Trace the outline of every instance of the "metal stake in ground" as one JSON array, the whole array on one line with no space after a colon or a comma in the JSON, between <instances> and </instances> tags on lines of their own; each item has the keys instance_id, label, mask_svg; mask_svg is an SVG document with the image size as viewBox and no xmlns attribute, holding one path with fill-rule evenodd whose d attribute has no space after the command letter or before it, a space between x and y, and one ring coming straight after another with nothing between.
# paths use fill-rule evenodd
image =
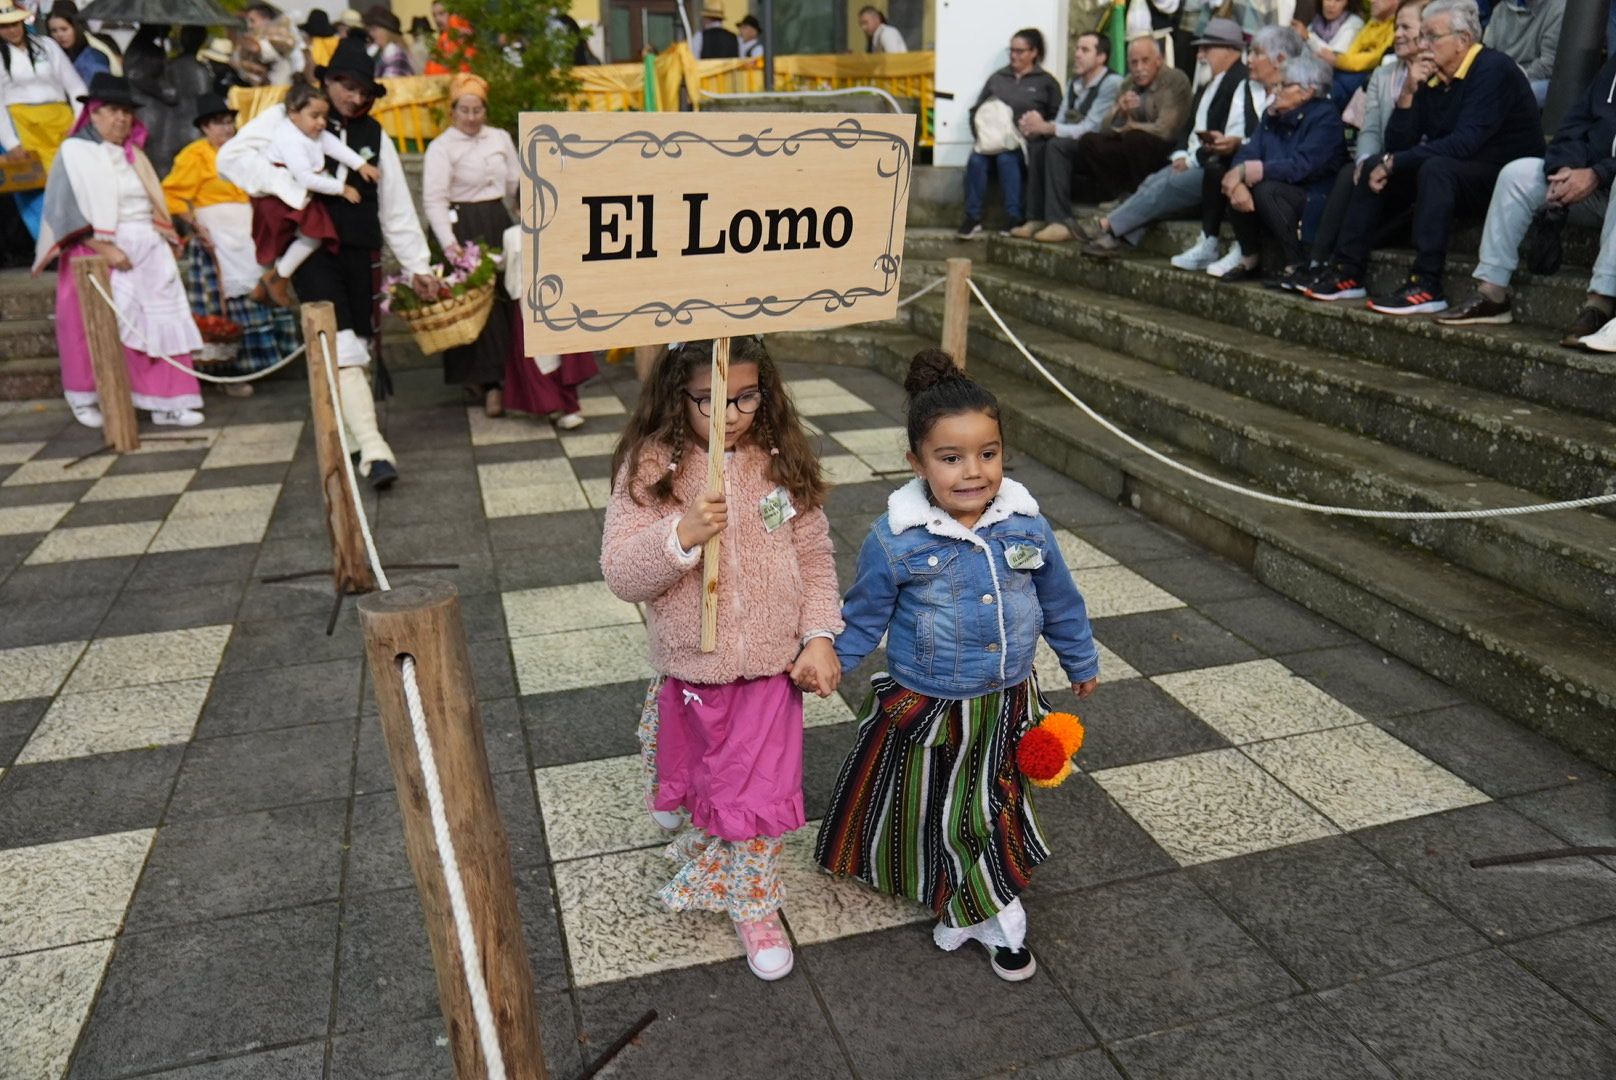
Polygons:
<instances>
[{"instance_id":1,"label":"metal stake in ground","mask_svg":"<svg viewBox=\"0 0 1616 1080\"><path fill-rule=\"evenodd\" d=\"M71 264L79 297L82 316L107 442L111 449L120 453L130 452L140 449L138 425L132 400L130 379L115 313L97 298L95 286L98 282L110 296L108 265L103 257L75 257Z\"/></svg>"},{"instance_id":2,"label":"metal stake in ground","mask_svg":"<svg viewBox=\"0 0 1616 1080\"><path fill-rule=\"evenodd\" d=\"M403 820L406 844L432 948L442 1010L458 1080L484 1080L489 1070L479 1039L472 986L484 987L507 1077L511 1080L547 1080L531 971L523 936L506 835L497 808L473 682L471 662L456 590L444 581L407 586L363 596L358 603L369 666ZM401 671L404 657L412 658L421 714L437 778L448 841L463 891L481 977L468 979L459 945L445 852L438 849L428 787Z\"/></svg>"},{"instance_id":3,"label":"metal stake in ground","mask_svg":"<svg viewBox=\"0 0 1616 1080\"><path fill-rule=\"evenodd\" d=\"M711 413L708 453L708 490L714 493L722 493L724 489L724 461L727 419L727 378L730 359L730 338L714 339L712 354L710 391ZM705 543L703 559L702 624L701 648L702 652L714 652L717 644L718 588L721 537L715 535Z\"/></svg>"}]
</instances>

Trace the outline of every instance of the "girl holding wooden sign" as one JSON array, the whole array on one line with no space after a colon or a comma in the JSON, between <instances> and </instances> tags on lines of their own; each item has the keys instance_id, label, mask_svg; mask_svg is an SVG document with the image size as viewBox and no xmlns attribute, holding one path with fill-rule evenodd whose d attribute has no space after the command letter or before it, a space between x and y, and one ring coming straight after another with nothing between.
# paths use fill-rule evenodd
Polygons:
<instances>
[{"instance_id":1,"label":"girl holding wooden sign","mask_svg":"<svg viewBox=\"0 0 1616 1080\"><path fill-rule=\"evenodd\" d=\"M940 350L927 349L914 358L907 378L909 461L917 476L892 496L863 546L835 652L844 668L855 667L885 638L890 673L878 673L819 835L815 858L828 870L927 905L937 916L935 944L950 952L973 938L988 949L996 975L1011 982L1032 977L1037 965L1025 943L1026 916L1018 897L1049 852L1029 801L1027 784L1063 779L1082 732L1075 716L1047 713L1032 672L1040 632L1053 648L1077 696L1086 698L1097 685L1099 662L1085 607L1048 524L1027 488L1003 475L1004 444L996 399ZM1052 770L1029 767L1029 731L1051 736L1060 719Z\"/></svg>"},{"instance_id":2,"label":"girl holding wooden sign","mask_svg":"<svg viewBox=\"0 0 1616 1080\"><path fill-rule=\"evenodd\" d=\"M607 586L624 601L647 604L651 666L659 673L647 694L640 730L648 811L670 833L683 827L682 808L693 827L675 837L666 854L681 867L658 896L670 909L723 911L733 919L753 973L768 981L787 976L795 962L777 914L784 898L780 872L783 835L804 825L802 784L803 688L830 695L841 677L831 640L842 626L829 523L822 508L827 490L806 434L764 345L751 337L733 339L727 386L712 387L710 344L673 348L652 370L613 457L613 488L604 526L602 567ZM723 533L719 637L714 651L701 650L703 545ZM726 411L724 490L708 490L707 444L714 410Z\"/></svg>"}]
</instances>

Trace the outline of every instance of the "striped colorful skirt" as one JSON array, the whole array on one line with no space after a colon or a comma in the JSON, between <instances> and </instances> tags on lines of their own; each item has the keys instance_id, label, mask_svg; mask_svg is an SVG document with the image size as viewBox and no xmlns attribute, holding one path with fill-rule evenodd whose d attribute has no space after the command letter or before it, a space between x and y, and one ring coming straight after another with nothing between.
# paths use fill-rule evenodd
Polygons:
<instances>
[{"instance_id":1,"label":"striped colorful skirt","mask_svg":"<svg viewBox=\"0 0 1616 1080\"><path fill-rule=\"evenodd\" d=\"M872 678L873 691L861 714L855 745L842 768L816 844L816 861L831 873L852 877L884 893L905 896L930 908L946 927L961 928L988 921L1013 905L1048 852L1014 755L1021 736L1047 712L1032 678L1015 687L968 700L934 699L906 689L883 673Z\"/></svg>"}]
</instances>

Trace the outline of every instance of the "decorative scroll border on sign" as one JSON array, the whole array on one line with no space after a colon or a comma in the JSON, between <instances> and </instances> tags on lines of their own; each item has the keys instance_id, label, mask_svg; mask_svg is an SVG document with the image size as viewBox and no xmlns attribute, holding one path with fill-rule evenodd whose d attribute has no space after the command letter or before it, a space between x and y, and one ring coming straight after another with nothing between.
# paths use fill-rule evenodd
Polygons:
<instances>
[{"instance_id":1,"label":"decorative scroll border on sign","mask_svg":"<svg viewBox=\"0 0 1616 1080\"><path fill-rule=\"evenodd\" d=\"M774 135L768 127L757 133L716 140L685 129L660 135L647 131L630 132L609 140L562 133L547 123L534 128L523 148L521 166L534 188L536 206L523 215L522 229L531 239L535 255L533 276L526 299L543 326L556 331L607 332L634 318L649 315L657 328L691 323L696 312L717 311L739 320L784 316L807 304L823 303L826 313L854 307L860 299L888 295L898 286L901 255L893 251L899 213L906 212L911 149L906 138L868 129L851 117L831 126L810 127L787 135ZM826 144L845 151L875 144L881 147L875 161L875 178L892 181L893 189L886 250L873 262L882 284L820 289L801 297L751 296L733 302L693 297L674 302L650 301L628 311L603 312L564 302L565 283L559 274L540 274L543 230L552 222L559 200L556 188L540 171L543 159L591 159L620 147L636 148L641 159L684 157L687 148L710 149L728 158L794 156L805 143ZM537 223L528 219L536 209Z\"/></svg>"}]
</instances>

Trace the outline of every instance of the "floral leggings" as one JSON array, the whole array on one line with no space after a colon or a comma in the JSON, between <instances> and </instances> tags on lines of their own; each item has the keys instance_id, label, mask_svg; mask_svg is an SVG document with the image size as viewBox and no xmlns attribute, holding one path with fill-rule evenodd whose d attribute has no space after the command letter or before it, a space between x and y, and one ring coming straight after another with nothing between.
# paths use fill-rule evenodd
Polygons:
<instances>
[{"instance_id":1,"label":"floral leggings","mask_svg":"<svg viewBox=\"0 0 1616 1080\"><path fill-rule=\"evenodd\" d=\"M785 895L780 869L783 838L759 837L737 843L710 836L691 825L676 835L662 854L680 867L673 879L660 889L657 896L671 911L702 910L727 913L736 921L750 922L766 918L780 909ZM656 764L658 721L657 698L663 679L657 676L648 687L638 732L648 806L657 784Z\"/></svg>"}]
</instances>

